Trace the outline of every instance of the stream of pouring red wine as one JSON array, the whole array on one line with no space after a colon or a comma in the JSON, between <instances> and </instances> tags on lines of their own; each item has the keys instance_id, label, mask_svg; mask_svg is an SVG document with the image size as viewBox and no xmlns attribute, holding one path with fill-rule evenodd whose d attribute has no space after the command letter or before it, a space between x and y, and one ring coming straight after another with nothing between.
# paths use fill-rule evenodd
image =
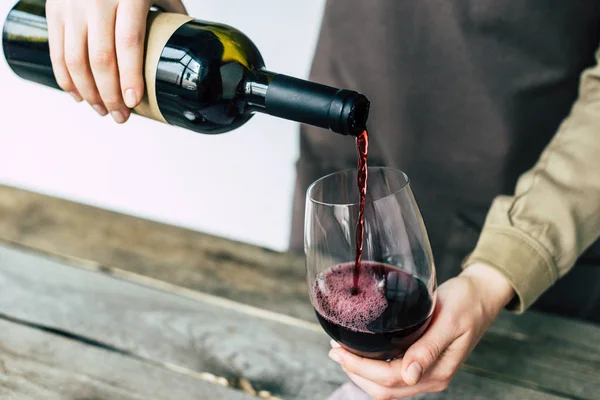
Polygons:
<instances>
[{"instance_id":1,"label":"stream of pouring red wine","mask_svg":"<svg viewBox=\"0 0 600 400\"><path fill-rule=\"evenodd\" d=\"M360 291L358 283L360 273L364 234L364 211L366 195L368 174L367 171L368 140L368 133L365 129L356 139L358 158L357 185L360 196L359 213L355 236L356 244L356 256L354 269L352 293L356 294Z\"/></svg>"}]
</instances>

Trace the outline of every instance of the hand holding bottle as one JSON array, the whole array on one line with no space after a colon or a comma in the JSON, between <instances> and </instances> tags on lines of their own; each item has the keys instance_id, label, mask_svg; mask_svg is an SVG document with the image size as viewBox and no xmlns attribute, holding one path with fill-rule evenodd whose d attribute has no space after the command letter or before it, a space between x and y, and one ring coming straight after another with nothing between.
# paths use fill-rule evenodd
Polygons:
<instances>
[{"instance_id":1,"label":"hand holding bottle","mask_svg":"<svg viewBox=\"0 0 600 400\"><path fill-rule=\"evenodd\" d=\"M9 66L21 78L70 93L77 100L85 100L104 116L110 112L117 122L125 122L133 109L140 116L205 134L217 134L231 131L245 124L257 112L324 128L343 135L357 136L365 130L369 112L369 101L365 96L352 90L336 88L268 71L258 48L244 33L228 25L194 19L185 14L181 0L41 0L19 0L7 16L2 29L2 48ZM152 3L165 10L174 12L148 12Z\"/></svg>"},{"instance_id":2,"label":"hand holding bottle","mask_svg":"<svg viewBox=\"0 0 600 400\"><path fill-rule=\"evenodd\" d=\"M109 113L117 123L123 123L128 119L131 113L130 109L138 105L143 97L144 89L143 68L144 46L147 18L151 5L155 5L167 11L181 13L186 13L185 8L180 0L46 0L46 11L51 61L57 83L64 91L68 92L78 101L86 100L102 117Z\"/></svg>"}]
</instances>

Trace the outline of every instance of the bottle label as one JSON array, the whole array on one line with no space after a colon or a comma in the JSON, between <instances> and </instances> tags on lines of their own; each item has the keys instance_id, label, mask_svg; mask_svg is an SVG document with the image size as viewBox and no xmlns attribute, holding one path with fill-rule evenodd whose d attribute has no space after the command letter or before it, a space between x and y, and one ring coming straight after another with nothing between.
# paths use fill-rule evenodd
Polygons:
<instances>
[{"instance_id":1,"label":"bottle label","mask_svg":"<svg viewBox=\"0 0 600 400\"><path fill-rule=\"evenodd\" d=\"M144 75L146 88L144 97L140 104L133 111L142 116L162 122L167 123L159 108L156 93L156 80L157 68L162 52L172 35L183 25L193 20L193 17L181 14L155 12L151 12L148 19L147 28L146 49Z\"/></svg>"}]
</instances>

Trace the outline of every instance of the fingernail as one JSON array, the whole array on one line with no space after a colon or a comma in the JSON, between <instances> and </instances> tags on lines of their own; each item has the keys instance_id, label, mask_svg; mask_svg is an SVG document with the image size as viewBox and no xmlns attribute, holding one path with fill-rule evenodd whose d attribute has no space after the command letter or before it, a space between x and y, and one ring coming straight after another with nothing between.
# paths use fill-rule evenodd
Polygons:
<instances>
[{"instance_id":1,"label":"fingernail","mask_svg":"<svg viewBox=\"0 0 600 400\"><path fill-rule=\"evenodd\" d=\"M83 100L81 96L78 93L74 92L68 92L76 102L81 102Z\"/></svg>"},{"instance_id":2,"label":"fingernail","mask_svg":"<svg viewBox=\"0 0 600 400\"><path fill-rule=\"evenodd\" d=\"M125 102L128 107L131 108L135 107L137 104L137 96L136 92L132 89L128 89L125 93Z\"/></svg>"},{"instance_id":3,"label":"fingernail","mask_svg":"<svg viewBox=\"0 0 600 400\"><path fill-rule=\"evenodd\" d=\"M125 117L122 112L118 111L113 111L112 110L111 115L115 122L116 122L119 124L121 124L125 122L126 121Z\"/></svg>"},{"instance_id":4,"label":"fingernail","mask_svg":"<svg viewBox=\"0 0 600 400\"><path fill-rule=\"evenodd\" d=\"M331 350L328 355L331 359L339 364L341 364L343 363L343 359L342 358L338 353L333 350Z\"/></svg>"},{"instance_id":5,"label":"fingernail","mask_svg":"<svg viewBox=\"0 0 600 400\"><path fill-rule=\"evenodd\" d=\"M337 342L332 339L331 338L330 343L331 347L336 348L342 347Z\"/></svg>"},{"instance_id":6,"label":"fingernail","mask_svg":"<svg viewBox=\"0 0 600 400\"><path fill-rule=\"evenodd\" d=\"M92 106L95 111L102 116L106 116L108 113L108 112L104 106L100 104L97 104Z\"/></svg>"},{"instance_id":7,"label":"fingernail","mask_svg":"<svg viewBox=\"0 0 600 400\"><path fill-rule=\"evenodd\" d=\"M423 371L423 370L421 365L417 362L412 362L409 366L407 370L407 374L411 381L412 382L405 382L411 385L417 384L420 379Z\"/></svg>"}]
</instances>

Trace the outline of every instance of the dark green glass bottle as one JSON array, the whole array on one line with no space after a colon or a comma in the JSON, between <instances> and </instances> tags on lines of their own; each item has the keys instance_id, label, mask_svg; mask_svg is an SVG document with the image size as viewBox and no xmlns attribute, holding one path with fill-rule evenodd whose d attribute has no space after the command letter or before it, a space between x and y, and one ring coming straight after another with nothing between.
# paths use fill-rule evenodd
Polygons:
<instances>
[{"instance_id":1,"label":"dark green glass bottle","mask_svg":"<svg viewBox=\"0 0 600 400\"><path fill-rule=\"evenodd\" d=\"M198 132L212 134L227 132L242 125L258 112L325 128L344 135L358 136L365 128L369 110L369 102L366 97L354 91L335 88L267 71L261 53L248 37L233 27L196 20L185 15L151 12L148 21L145 67L146 95L141 105L134 110L141 115ZM49 53L47 26L44 0L21 0L10 12L4 25L2 38L5 57L13 71L22 78L48 86L58 88L52 69Z\"/></svg>"}]
</instances>

